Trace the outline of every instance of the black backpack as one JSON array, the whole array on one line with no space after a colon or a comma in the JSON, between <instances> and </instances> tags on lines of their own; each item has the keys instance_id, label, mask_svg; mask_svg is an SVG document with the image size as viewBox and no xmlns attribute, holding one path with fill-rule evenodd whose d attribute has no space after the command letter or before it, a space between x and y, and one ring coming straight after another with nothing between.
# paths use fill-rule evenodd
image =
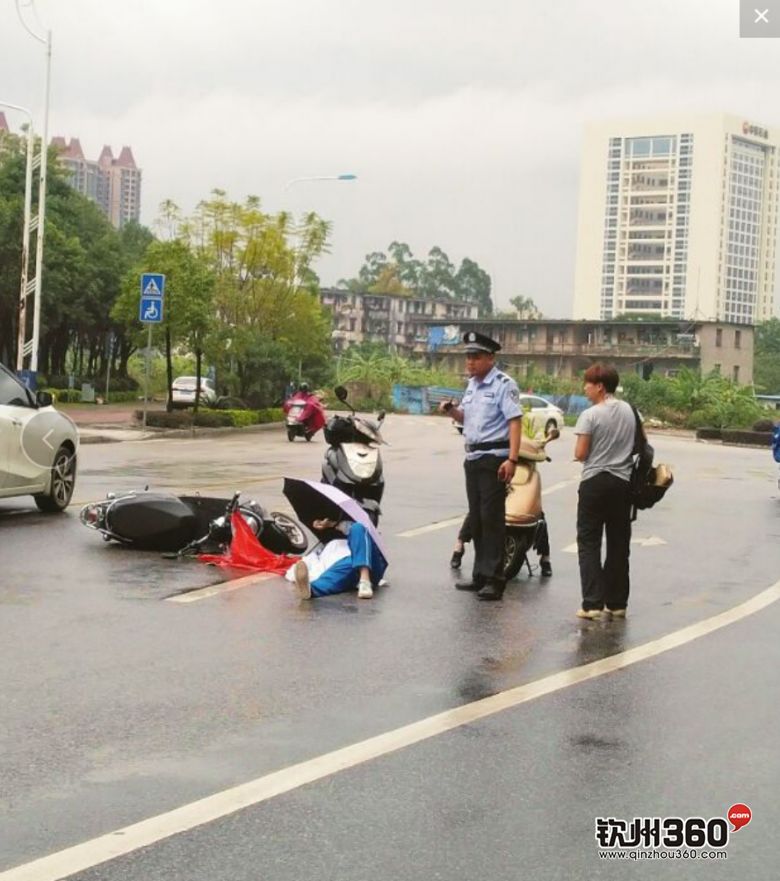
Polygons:
<instances>
[{"instance_id":1,"label":"black backpack","mask_svg":"<svg viewBox=\"0 0 780 881\"><path fill-rule=\"evenodd\" d=\"M658 466L654 466L654 449L645 436L637 409L631 405L636 421L634 448L632 452L635 457L630 478L631 520L636 520L638 510L644 510L652 507L663 498L673 481L670 469L664 468L667 473L666 478L663 482L659 481Z\"/></svg>"}]
</instances>

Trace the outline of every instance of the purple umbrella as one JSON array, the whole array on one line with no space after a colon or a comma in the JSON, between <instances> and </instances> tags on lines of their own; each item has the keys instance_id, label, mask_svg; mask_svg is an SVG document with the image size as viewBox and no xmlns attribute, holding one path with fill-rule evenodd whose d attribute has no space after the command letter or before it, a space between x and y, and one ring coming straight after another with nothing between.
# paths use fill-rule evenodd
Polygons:
<instances>
[{"instance_id":1,"label":"purple umbrella","mask_svg":"<svg viewBox=\"0 0 780 881\"><path fill-rule=\"evenodd\" d=\"M330 519L338 522L346 517L364 526L387 562L388 556L379 533L366 512L357 501L330 484L307 480L290 478L284 478L283 492L289 501L299 519L311 529L314 519Z\"/></svg>"}]
</instances>

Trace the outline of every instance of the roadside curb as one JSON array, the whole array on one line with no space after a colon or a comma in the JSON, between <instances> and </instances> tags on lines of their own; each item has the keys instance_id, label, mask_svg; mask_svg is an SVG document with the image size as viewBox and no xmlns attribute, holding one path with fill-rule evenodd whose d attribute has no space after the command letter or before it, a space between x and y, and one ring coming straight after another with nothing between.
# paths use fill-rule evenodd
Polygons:
<instances>
[{"instance_id":1,"label":"roadside curb","mask_svg":"<svg viewBox=\"0 0 780 881\"><path fill-rule=\"evenodd\" d=\"M87 426L79 426L79 444L119 443L129 441L133 442L163 439L186 439L247 433L252 434L275 429L280 430L284 428L283 422L237 427L221 427L217 428L197 427L184 429L132 428L113 429L107 428L94 429Z\"/></svg>"}]
</instances>

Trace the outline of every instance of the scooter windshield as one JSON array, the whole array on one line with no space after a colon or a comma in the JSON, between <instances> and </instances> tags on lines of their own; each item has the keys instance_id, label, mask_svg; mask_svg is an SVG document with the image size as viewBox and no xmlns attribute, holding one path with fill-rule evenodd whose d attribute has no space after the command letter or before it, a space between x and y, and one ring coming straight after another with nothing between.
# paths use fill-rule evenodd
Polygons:
<instances>
[{"instance_id":1,"label":"scooter windshield","mask_svg":"<svg viewBox=\"0 0 780 881\"><path fill-rule=\"evenodd\" d=\"M355 427L358 432L377 444L381 444L385 443L378 428L373 423L356 416L354 422Z\"/></svg>"}]
</instances>

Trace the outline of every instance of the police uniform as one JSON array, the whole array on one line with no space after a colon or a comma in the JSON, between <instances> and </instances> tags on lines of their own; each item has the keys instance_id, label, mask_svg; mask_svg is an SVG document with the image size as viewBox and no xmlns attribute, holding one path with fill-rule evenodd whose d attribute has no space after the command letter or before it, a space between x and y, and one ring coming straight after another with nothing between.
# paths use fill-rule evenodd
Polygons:
<instances>
[{"instance_id":1,"label":"police uniform","mask_svg":"<svg viewBox=\"0 0 780 881\"><path fill-rule=\"evenodd\" d=\"M505 535L505 510L506 484L498 477L498 468L510 455L509 421L522 416L517 385L513 379L494 366L483 378L471 377L460 405L463 415L463 437L465 442L466 456L464 464L469 511L475 554L472 581L458 584L459 589L479 591L478 596L483 599L500 599L504 588L503 567ZM493 354L500 350L500 345L485 335L471 330L462 336L467 352L486 352Z\"/></svg>"}]
</instances>

